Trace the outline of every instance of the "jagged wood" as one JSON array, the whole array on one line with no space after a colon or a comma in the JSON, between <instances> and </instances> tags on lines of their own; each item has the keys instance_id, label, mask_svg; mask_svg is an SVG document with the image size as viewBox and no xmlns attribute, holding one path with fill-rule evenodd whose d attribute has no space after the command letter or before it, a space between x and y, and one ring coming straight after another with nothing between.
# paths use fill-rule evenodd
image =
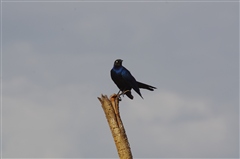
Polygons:
<instances>
[{"instance_id":1,"label":"jagged wood","mask_svg":"<svg viewBox=\"0 0 240 159\"><path fill-rule=\"evenodd\" d=\"M114 139L114 140L118 153L120 159L132 159L132 155L130 147L126 133L122 122L121 119L119 111L119 99L117 95L115 94L114 94L110 96L110 100L106 95L101 95L101 99L99 96L98 98L102 105L103 110L107 119L112 135Z\"/></svg>"}]
</instances>

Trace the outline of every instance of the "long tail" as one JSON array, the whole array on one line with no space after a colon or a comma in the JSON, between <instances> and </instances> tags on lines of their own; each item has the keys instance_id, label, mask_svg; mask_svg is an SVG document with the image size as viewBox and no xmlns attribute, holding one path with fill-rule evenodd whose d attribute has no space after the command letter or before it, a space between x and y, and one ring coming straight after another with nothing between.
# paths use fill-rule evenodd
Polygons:
<instances>
[{"instance_id":1,"label":"long tail","mask_svg":"<svg viewBox=\"0 0 240 159\"><path fill-rule=\"evenodd\" d=\"M158 88L142 83L137 81L138 87L141 88L146 89L151 91L155 91L153 90Z\"/></svg>"}]
</instances>

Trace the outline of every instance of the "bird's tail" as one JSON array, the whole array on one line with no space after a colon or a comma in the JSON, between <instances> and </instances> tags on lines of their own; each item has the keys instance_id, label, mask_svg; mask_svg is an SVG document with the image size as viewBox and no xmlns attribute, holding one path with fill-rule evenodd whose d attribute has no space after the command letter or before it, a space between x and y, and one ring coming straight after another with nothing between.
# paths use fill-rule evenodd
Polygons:
<instances>
[{"instance_id":1,"label":"bird's tail","mask_svg":"<svg viewBox=\"0 0 240 159\"><path fill-rule=\"evenodd\" d=\"M138 87L141 88L146 89L151 91L155 91L153 90L158 88L142 83L137 81Z\"/></svg>"}]
</instances>

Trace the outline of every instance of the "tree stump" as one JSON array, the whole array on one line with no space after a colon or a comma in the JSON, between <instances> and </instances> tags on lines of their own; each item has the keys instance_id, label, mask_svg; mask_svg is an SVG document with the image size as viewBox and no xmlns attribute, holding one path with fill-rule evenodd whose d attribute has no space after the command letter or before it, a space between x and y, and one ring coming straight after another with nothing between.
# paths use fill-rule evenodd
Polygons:
<instances>
[{"instance_id":1,"label":"tree stump","mask_svg":"<svg viewBox=\"0 0 240 159\"><path fill-rule=\"evenodd\" d=\"M122 122L121 119L119 111L119 96L118 96L115 94L114 94L110 96L110 100L106 95L101 95L101 99L99 96L98 98L102 105L103 110L107 119L112 135L117 149L118 153L120 159L131 159L133 158L127 136Z\"/></svg>"}]
</instances>

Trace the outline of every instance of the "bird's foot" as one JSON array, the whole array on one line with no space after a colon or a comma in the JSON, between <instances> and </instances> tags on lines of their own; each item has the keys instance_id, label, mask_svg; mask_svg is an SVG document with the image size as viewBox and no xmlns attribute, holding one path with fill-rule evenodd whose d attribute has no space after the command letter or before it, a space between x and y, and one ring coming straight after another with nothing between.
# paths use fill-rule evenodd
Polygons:
<instances>
[{"instance_id":1,"label":"bird's foot","mask_svg":"<svg viewBox=\"0 0 240 159\"><path fill-rule=\"evenodd\" d=\"M130 90L125 90L125 91L122 91L122 92L119 90L119 92L117 93L117 97L119 101L122 101L122 99L121 96L124 96L125 94L126 93L129 92ZM121 93L120 92L121 92Z\"/></svg>"}]
</instances>

